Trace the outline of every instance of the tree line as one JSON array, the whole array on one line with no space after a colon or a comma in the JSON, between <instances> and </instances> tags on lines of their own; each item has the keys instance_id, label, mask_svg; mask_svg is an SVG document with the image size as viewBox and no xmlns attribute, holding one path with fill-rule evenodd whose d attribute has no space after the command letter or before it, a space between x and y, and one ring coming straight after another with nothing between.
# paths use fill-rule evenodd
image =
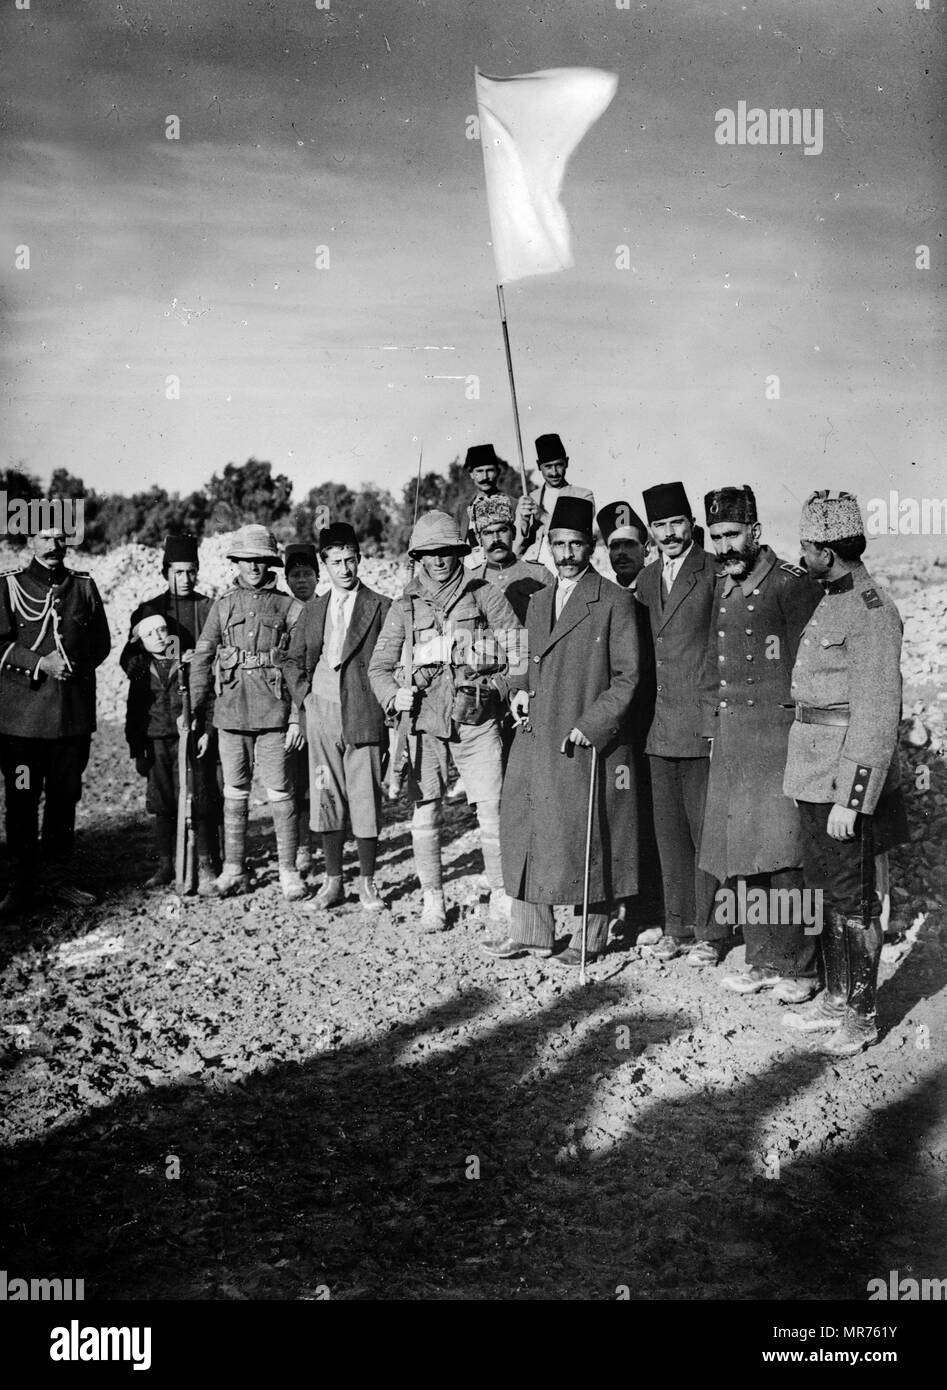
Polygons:
<instances>
[{"instance_id":1,"label":"tree line","mask_svg":"<svg viewBox=\"0 0 947 1390\"><path fill-rule=\"evenodd\" d=\"M271 463L251 457L243 464L228 463L220 474L215 472L205 487L185 495L156 486L130 495L100 491L86 486L83 480L62 467L54 471L47 487L21 465L0 470L0 490L9 500L39 498L82 499L84 506L84 551L100 554L128 541L159 547L167 534L189 532L200 538L233 530L247 523L264 524L284 543L294 538L318 540L312 521L321 508L335 521L352 524L367 555L403 554L413 524L417 489L419 511L436 508L457 516L475 492L459 458L454 458L443 473L429 471L403 485L400 497L370 482L356 489L330 479L313 485L302 500L294 500L292 481L283 473L274 473ZM515 498L521 490L518 472L505 464L498 486ZM5 538L12 545L25 544L25 537L11 534Z\"/></svg>"}]
</instances>

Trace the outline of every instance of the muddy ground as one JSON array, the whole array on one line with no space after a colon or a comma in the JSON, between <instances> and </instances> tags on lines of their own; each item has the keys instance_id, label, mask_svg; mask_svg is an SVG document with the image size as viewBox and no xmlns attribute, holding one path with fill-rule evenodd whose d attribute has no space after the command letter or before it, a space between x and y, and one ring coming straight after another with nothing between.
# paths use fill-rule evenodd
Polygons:
<instances>
[{"instance_id":1,"label":"muddy ground","mask_svg":"<svg viewBox=\"0 0 947 1390\"><path fill-rule=\"evenodd\" d=\"M720 989L719 975L621 946L590 968L587 988L554 961L493 962L480 951L486 898L471 809L461 799L447 810L446 880L453 925L443 936L419 936L406 805L389 811L379 877L391 910L368 922L354 900L329 915L309 916L280 898L263 801L253 807L255 891L225 904L140 892L149 850L142 789L114 723L97 733L80 816L82 878L105 895L90 911L45 910L0 937L3 1113L0 1182L5 1192L0 1263L12 1275L85 1278L87 1298L290 1299L614 1299L618 1289L637 1299L864 1298L871 1277L947 1275L944 1211L947 929L942 908L946 780L943 759L904 744L904 767L932 766L934 786L911 800L914 841L895 856L898 914L916 925L901 959L882 968L882 1043L853 1061L833 1064L780 1028L781 1008L763 995L743 1000Z\"/></svg>"}]
</instances>

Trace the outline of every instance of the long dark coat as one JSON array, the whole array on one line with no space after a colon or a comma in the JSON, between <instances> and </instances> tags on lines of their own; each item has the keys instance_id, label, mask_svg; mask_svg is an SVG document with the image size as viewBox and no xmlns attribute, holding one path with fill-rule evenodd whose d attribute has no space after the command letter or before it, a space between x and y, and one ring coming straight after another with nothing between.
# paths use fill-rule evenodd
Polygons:
<instances>
[{"instance_id":1,"label":"long dark coat","mask_svg":"<svg viewBox=\"0 0 947 1390\"><path fill-rule=\"evenodd\" d=\"M700 866L718 880L800 866L802 859L801 827L797 807L782 791L789 733L794 718L790 690L792 670L802 634L822 594L817 584L797 566L784 562L766 545L747 580L730 588L726 579L718 580L702 687L705 706L705 733L714 737L699 859Z\"/></svg>"},{"instance_id":2,"label":"long dark coat","mask_svg":"<svg viewBox=\"0 0 947 1390\"><path fill-rule=\"evenodd\" d=\"M505 889L509 894L535 903L576 904L582 900L591 749L575 748L572 757L561 754L561 745L574 726L579 728L600 752L592 838L590 901L596 902L634 895L638 885L637 793L629 716L638 678L639 659L634 597L591 569L580 580L553 628L555 585L532 594L527 610L528 656L526 673L512 678L511 685L530 692L529 730L517 729L508 763L501 802L501 839Z\"/></svg>"}]
</instances>

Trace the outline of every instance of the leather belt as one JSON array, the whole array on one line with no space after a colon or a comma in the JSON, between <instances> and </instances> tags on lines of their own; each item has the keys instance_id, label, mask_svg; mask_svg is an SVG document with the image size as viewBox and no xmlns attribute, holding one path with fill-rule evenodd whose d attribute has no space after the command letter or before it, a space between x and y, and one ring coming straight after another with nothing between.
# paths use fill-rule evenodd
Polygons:
<instances>
[{"instance_id":1,"label":"leather belt","mask_svg":"<svg viewBox=\"0 0 947 1390\"><path fill-rule=\"evenodd\" d=\"M835 726L846 726L850 723L851 717L850 711L847 707L841 708L827 708L813 707L796 704L795 709L796 722Z\"/></svg>"}]
</instances>

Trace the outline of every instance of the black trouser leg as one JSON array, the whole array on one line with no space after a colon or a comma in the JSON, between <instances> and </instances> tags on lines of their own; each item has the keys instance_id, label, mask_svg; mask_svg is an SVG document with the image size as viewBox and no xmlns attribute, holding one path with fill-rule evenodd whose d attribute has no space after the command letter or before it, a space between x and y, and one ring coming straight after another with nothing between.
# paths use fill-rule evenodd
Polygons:
<instances>
[{"instance_id":1,"label":"black trouser leg","mask_svg":"<svg viewBox=\"0 0 947 1390\"><path fill-rule=\"evenodd\" d=\"M748 894L756 887L766 893L765 922L744 922L742 926L746 949L746 961L749 966L773 970L786 978L814 978L817 973L816 935L806 935L805 924L801 919L803 874L801 869L786 869L746 877L745 881ZM779 892L792 895L781 899L773 896ZM749 912L748 916L764 914Z\"/></svg>"},{"instance_id":2,"label":"black trouser leg","mask_svg":"<svg viewBox=\"0 0 947 1390\"><path fill-rule=\"evenodd\" d=\"M19 889L32 888L37 884L39 805L45 772L44 741L5 736L0 741L0 760L5 784L7 841L11 868L11 884Z\"/></svg>"},{"instance_id":3,"label":"black trouser leg","mask_svg":"<svg viewBox=\"0 0 947 1390\"><path fill-rule=\"evenodd\" d=\"M651 780L655 835L660 859L665 913L665 932L678 939L690 937L695 918L694 887L695 858L684 806L680 759L650 756Z\"/></svg>"},{"instance_id":4,"label":"black trouser leg","mask_svg":"<svg viewBox=\"0 0 947 1390\"><path fill-rule=\"evenodd\" d=\"M694 887L694 925L696 939L700 941L719 941L728 939L729 928L717 922L714 913L715 896L718 884L715 878L698 866L698 859L709 775L709 758L681 759L681 792L689 839Z\"/></svg>"},{"instance_id":5,"label":"black trouser leg","mask_svg":"<svg viewBox=\"0 0 947 1390\"><path fill-rule=\"evenodd\" d=\"M85 735L51 741L46 770L42 839L43 858L50 864L65 866L72 856L74 837L76 809L82 790L82 777L89 760L91 736Z\"/></svg>"}]
</instances>

